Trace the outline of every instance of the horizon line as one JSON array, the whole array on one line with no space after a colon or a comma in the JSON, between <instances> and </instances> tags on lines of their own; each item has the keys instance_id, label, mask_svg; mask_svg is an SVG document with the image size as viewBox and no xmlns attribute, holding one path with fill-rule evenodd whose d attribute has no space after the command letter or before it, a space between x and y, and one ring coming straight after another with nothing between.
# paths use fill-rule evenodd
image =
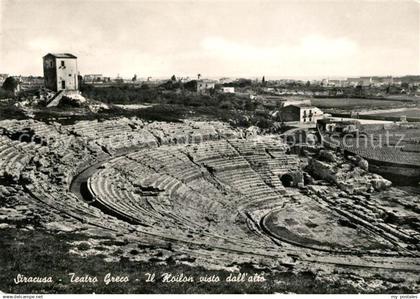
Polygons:
<instances>
[{"instance_id":1,"label":"horizon line","mask_svg":"<svg viewBox=\"0 0 420 299\"><path fill-rule=\"evenodd\" d=\"M201 74L201 79L210 78L215 78L222 79L220 78L237 79L256 79L260 78L265 77L265 80L284 80L289 79L298 80L302 79L309 80L325 79L334 80L343 80L351 78L362 78L387 77L398 78L407 77L414 76L412 77L420 76L420 74L409 74L399 75L386 74L386 75L381 74L369 75L289 75L244 75L211 75L205 76ZM174 75L178 78L189 78L193 79L196 78L198 73L193 75L178 75L174 73L170 75L139 75L135 73L129 76L112 75L104 74L99 72L85 73L83 74L79 72L79 75L85 76L86 75L101 75L105 77L127 79L129 79L136 75L137 79L142 78L164 79L171 78L172 75ZM1 74L8 74L6 76L43 77L43 74L10 74L6 72L2 72Z\"/></svg>"}]
</instances>

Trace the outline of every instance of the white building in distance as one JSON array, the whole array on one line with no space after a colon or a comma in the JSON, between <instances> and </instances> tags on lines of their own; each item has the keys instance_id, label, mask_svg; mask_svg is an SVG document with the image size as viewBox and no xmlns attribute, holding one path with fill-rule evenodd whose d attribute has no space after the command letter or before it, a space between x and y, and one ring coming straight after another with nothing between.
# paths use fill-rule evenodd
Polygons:
<instances>
[{"instance_id":1,"label":"white building in distance","mask_svg":"<svg viewBox=\"0 0 420 299\"><path fill-rule=\"evenodd\" d=\"M222 87L222 92L225 93L235 93L235 88L233 87Z\"/></svg>"}]
</instances>

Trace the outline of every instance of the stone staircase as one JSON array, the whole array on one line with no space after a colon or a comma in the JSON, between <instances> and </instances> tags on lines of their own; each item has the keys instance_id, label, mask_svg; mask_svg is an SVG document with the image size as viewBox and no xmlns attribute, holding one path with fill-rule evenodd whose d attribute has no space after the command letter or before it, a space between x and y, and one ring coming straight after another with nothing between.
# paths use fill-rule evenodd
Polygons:
<instances>
[{"instance_id":1,"label":"stone staircase","mask_svg":"<svg viewBox=\"0 0 420 299\"><path fill-rule=\"evenodd\" d=\"M54 96L48 103L46 107L49 108L49 107L53 107L57 106L60 102L60 101L65 93L64 90L59 90Z\"/></svg>"}]
</instances>

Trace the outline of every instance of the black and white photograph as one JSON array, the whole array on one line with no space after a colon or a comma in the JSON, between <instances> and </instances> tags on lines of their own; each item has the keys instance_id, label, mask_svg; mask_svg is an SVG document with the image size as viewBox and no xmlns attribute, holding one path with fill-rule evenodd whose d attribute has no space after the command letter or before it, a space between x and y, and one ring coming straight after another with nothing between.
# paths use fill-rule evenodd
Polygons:
<instances>
[{"instance_id":1,"label":"black and white photograph","mask_svg":"<svg viewBox=\"0 0 420 299\"><path fill-rule=\"evenodd\" d=\"M388 299L417 299L420 291L420 1L409 0L0 0L0 298L48 298L65 294L105 296L115 294L270 294L282 297L316 294L361 295L381 294Z\"/></svg>"}]
</instances>

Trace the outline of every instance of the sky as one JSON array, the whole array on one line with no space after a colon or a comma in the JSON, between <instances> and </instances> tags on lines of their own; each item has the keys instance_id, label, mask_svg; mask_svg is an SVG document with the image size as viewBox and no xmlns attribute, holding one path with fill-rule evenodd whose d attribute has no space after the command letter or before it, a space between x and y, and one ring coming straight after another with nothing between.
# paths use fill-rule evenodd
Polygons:
<instances>
[{"instance_id":1,"label":"sky","mask_svg":"<svg viewBox=\"0 0 420 299\"><path fill-rule=\"evenodd\" d=\"M68 52L77 56L80 74L101 74L114 77L118 75L129 78L135 74L139 77L169 77L173 75L195 77L199 72L204 77L245 77L264 76L268 78L292 77L315 78L322 77L388 75L420 75L420 2L407 0L376 1L350 0L321 1L315 0L246 0L153 0L0 0L0 73L31 75L42 75L42 56L51 52Z\"/></svg>"}]
</instances>

